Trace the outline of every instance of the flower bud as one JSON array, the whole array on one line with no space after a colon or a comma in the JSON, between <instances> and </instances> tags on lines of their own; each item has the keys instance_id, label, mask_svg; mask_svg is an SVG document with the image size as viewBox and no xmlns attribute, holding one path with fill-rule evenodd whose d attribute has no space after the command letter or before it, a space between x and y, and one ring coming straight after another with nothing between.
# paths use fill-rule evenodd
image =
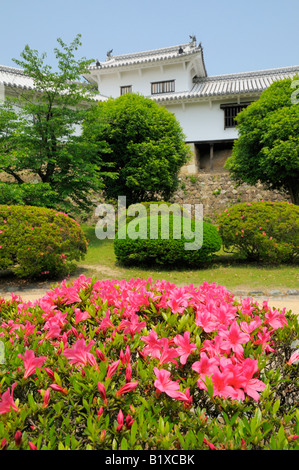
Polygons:
<instances>
[{"instance_id":1,"label":"flower bud","mask_svg":"<svg viewBox=\"0 0 299 470\"><path fill-rule=\"evenodd\" d=\"M20 446L22 442L22 435L21 431L17 430L14 437L15 438L15 442L16 446Z\"/></svg>"}]
</instances>

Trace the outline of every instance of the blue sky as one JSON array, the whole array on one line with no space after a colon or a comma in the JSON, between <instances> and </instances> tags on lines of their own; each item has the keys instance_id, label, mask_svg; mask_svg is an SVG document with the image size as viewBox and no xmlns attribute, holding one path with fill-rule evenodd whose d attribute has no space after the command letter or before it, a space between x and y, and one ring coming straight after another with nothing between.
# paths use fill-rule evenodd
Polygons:
<instances>
[{"instance_id":1,"label":"blue sky","mask_svg":"<svg viewBox=\"0 0 299 470\"><path fill-rule=\"evenodd\" d=\"M0 0L0 13L1 17L0 38L1 47L0 65L15 66L12 58L19 58L21 52L26 44L40 52L47 52L47 62L54 67L55 61L52 51L57 44L56 39L60 36L66 44L71 42L79 32L82 36L82 46L78 52L78 57L105 60L107 50L113 49L114 54L134 52L181 44L189 41L189 35L195 34L198 42L202 42L208 75L215 75L295 65L299 65L299 37L298 32L299 0L184 0L105 0L15 0L11 2Z\"/></svg>"}]
</instances>

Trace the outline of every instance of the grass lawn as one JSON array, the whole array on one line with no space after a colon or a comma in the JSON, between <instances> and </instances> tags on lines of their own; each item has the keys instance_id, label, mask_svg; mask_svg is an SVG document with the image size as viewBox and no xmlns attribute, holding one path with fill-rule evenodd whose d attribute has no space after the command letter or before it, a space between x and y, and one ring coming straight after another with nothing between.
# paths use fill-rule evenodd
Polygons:
<instances>
[{"instance_id":1,"label":"grass lawn","mask_svg":"<svg viewBox=\"0 0 299 470\"><path fill-rule=\"evenodd\" d=\"M236 260L233 256L219 252L216 260L209 268L195 269L188 270L179 268L174 270L158 268L123 267L117 263L113 248L113 240L100 240L96 238L94 228L92 227L82 226L89 241L89 247L88 252L84 260L78 266L78 272L82 271L87 276L95 275L98 279L119 279L142 278L165 279L178 285L189 284L199 285L206 281L210 283L213 282L226 286L229 290L244 290L249 291L253 290L266 291L277 289L281 290L285 289L298 288L299 284L299 265L283 265L275 267L241 262Z\"/></svg>"}]
</instances>

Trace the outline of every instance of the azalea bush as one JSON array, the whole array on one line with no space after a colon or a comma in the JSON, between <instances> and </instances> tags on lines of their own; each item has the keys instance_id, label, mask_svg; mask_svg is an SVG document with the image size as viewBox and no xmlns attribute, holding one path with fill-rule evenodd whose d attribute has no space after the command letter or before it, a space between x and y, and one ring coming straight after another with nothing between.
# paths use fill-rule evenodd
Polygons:
<instances>
[{"instance_id":1,"label":"azalea bush","mask_svg":"<svg viewBox=\"0 0 299 470\"><path fill-rule=\"evenodd\" d=\"M120 228L114 241L114 249L117 260L123 264L150 265L197 267L208 263L212 260L215 253L221 249L221 239L215 226L205 221L201 222L188 217L162 214L153 221L151 216L137 220L139 225L138 230L144 223L146 238L132 238L132 232L129 234L129 228L133 221ZM157 233L157 237L153 239L152 234L153 226ZM192 243L198 248L190 249Z\"/></svg>"},{"instance_id":2,"label":"azalea bush","mask_svg":"<svg viewBox=\"0 0 299 470\"><path fill-rule=\"evenodd\" d=\"M290 312L271 309L266 302L260 307L249 298L239 301L221 285L204 283L201 287L188 286L180 287L162 280L101 281L81 276L69 286L64 281L36 302L26 302L13 294L9 300L0 300L0 338L3 348L0 363L0 448L9 450L22 449L44 450L69 449L139 450L236 449L298 449L298 385L295 380L298 375L298 318Z\"/></svg>"},{"instance_id":3,"label":"azalea bush","mask_svg":"<svg viewBox=\"0 0 299 470\"><path fill-rule=\"evenodd\" d=\"M66 214L50 209L28 206L11 206L1 205L0 210L0 269L11 268L17 277L26 278L66 276L76 268L75 260L79 261L85 254L87 250L87 242L83 232L78 223Z\"/></svg>"},{"instance_id":4,"label":"azalea bush","mask_svg":"<svg viewBox=\"0 0 299 470\"><path fill-rule=\"evenodd\" d=\"M286 202L265 202L261 201L256 203L243 203L234 205L220 214L218 218L219 231L225 250L236 250L246 259L271 263L287 262L291 262L299 258L299 206Z\"/></svg>"}]
</instances>

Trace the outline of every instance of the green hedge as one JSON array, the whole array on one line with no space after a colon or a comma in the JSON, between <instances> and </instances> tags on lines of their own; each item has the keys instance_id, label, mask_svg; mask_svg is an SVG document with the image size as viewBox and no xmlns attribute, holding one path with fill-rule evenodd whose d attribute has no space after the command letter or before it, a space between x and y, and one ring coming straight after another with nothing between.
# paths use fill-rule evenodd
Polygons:
<instances>
[{"instance_id":1,"label":"green hedge","mask_svg":"<svg viewBox=\"0 0 299 470\"><path fill-rule=\"evenodd\" d=\"M133 239L128 232L131 221L126 224L126 238L124 238L124 227L120 228L114 241L114 249L117 260L124 264L137 264L175 266L185 266L196 267L211 261L213 254L221 248L221 239L215 226L203 221L202 225L191 218L191 231L193 234L203 230L202 245L197 249L190 249L191 243L199 241L199 237L187 238L183 223L184 217L173 216L171 215L160 216L156 219L159 225L153 224L158 230L158 239L151 238L151 227L150 223L151 217L143 218L139 219L139 226L138 231L143 224L146 228L146 239L141 238ZM178 230L178 234L174 236L173 227ZM169 223L169 230L165 223L168 219Z\"/></svg>"},{"instance_id":2,"label":"green hedge","mask_svg":"<svg viewBox=\"0 0 299 470\"><path fill-rule=\"evenodd\" d=\"M163 213L168 214L172 210L176 211L179 209L182 216L189 217L189 214L185 208L177 203L172 203L160 200L158 201L144 201L139 203L133 204L128 207L123 209L120 214L122 219L126 215L126 225L130 222L135 219L135 216L128 215L128 209L132 210L136 208L137 212L140 205L144 206L147 216L151 216L150 215L152 208L156 206L157 210L163 215ZM118 211L116 217L116 232L118 229Z\"/></svg>"},{"instance_id":3,"label":"green hedge","mask_svg":"<svg viewBox=\"0 0 299 470\"><path fill-rule=\"evenodd\" d=\"M225 211L218 217L219 233L223 241L223 245L225 249L236 249L240 255L249 260L264 261L275 263L280 262L290 262L298 258L299 252L299 207L290 203L284 202L258 202L256 203L243 203L235 205Z\"/></svg>"},{"instance_id":4,"label":"green hedge","mask_svg":"<svg viewBox=\"0 0 299 470\"><path fill-rule=\"evenodd\" d=\"M74 259L79 261L87 251L87 241L79 224L65 214L51 209L28 206L2 206L0 208L0 270L11 268L18 277L54 277L68 274L75 269Z\"/></svg>"}]
</instances>

